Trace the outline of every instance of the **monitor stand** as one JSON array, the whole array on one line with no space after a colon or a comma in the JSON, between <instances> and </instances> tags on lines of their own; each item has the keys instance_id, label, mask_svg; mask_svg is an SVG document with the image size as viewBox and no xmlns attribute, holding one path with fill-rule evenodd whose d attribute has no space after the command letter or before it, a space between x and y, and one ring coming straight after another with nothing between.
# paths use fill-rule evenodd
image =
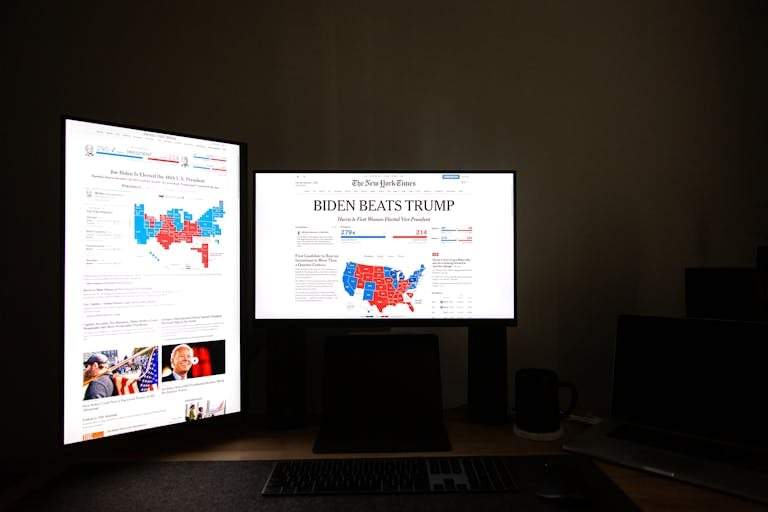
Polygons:
<instances>
[{"instance_id":1,"label":"monitor stand","mask_svg":"<svg viewBox=\"0 0 768 512\"><path fill-rule=\"evenodd\" d=\"M285 429L300 428L306 426L306 333L304 329L293 325L280 325L268 327L265 333L266 379L266 423L268 428L277 429Z\"/></svg>"},{"instance_id":2,"label":"monitor stand","mask_svg":"<svg viewBox=\"0 0 768 512\"><path fill-rule=\"evenodd\" d=\"M467 407L469 420L476 423L502 425L508 422L508 411L507 328L502 324L489 323L470 326L468 330L467 381Z\"/></svg>"},{"instance_id":3,"label":"monitor stand","mask_svg":"<svg viewBox=\"0 0 768 512\"><path fill-rule=\"evenodd\" d=\"M323 418L321 428L313 448L314 453L338 453L448 451L451 446L443 421L443 412L438 339L436 335L384 334L352 334L327 337L325 349L325 370L323 396Z\"/></svg>"}]
</instances>

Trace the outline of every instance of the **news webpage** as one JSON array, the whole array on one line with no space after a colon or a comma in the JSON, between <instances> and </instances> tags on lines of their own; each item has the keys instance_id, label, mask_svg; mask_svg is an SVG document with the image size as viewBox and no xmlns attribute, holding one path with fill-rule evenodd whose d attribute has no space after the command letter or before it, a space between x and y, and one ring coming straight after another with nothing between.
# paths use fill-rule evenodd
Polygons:
<instances>
[{"instance_id":1,"label":"news webpage","mask_svg":"<svg viewBox=\"0 0 768 512\"><path fill-rule=\"evenodd\" d=\"M361 319L365 318L430 319L512 319L515 312L514 173L255 173L255 318L260 319Z\"/></svg>"},{"instance_id":2,"label":"news webpage","mask_svg":"<svg viewBox=\"0 0 768 512\"><path fill-rule=\"evenodd\" d=\"M240 410L240 326L239 179L240 158L239 145L66 119L65 126L65 302L64 365L64 444L188 421L197 421Z\"/></svg>"}]
</instances>

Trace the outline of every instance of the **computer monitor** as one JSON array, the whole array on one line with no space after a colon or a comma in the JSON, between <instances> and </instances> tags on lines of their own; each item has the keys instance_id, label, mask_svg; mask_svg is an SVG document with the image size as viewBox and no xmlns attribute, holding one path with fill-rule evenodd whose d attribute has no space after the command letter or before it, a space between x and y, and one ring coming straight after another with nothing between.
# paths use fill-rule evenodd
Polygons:
<instances>
[{"instance_id":1,"label":"computer monitor","mask_svg":"<svg viewBox=\"0 0 768 512\"><path fill-rule=\"evenodd\" d=\"M241 411L241 365L240 361L243 252L242 248L246 144L68 117L64 117L62 133L64 210L63 223L63 444L68 444L179 423L207 420Z\"/></svg>"},{"instance_id":2,"label":"computer monitor","mask_svg":"<svg viewBox=\"0 0 768 512\"><path fill-rule=\"evenodd\" d=\"M260 321L287 320L323 325L439 324L465 326L477 321L516 325L515 172L428 171L256 171L255 176L255 320Z\"/></svg>"}]
</instances>

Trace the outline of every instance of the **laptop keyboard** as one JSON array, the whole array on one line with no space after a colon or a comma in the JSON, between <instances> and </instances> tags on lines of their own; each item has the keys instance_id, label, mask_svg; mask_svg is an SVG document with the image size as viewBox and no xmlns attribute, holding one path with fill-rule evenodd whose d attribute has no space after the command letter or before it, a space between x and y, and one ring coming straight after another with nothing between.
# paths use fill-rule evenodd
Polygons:
<instances>
[{"instance_id":1,"label":"laptop keyboard","mask_svg":"<svg viewBox=\"0 0 768 512\"><path fill-rule=\"evenodd\" d=\"M727 464L761 472L768 472L768 461L765 456L748 449L679 435L672 434L628 424L621 424L606 435L609 437L627 441L637 444L714 462Z\"/></svg>"},{"instance_id":2,"label":"laptop keyboard","mask_svg":"<svg viewBox=\"0 0 768 512\"><path fill-rule=\"evenodd\" d=\"M445 457L415 458L344 459L322 459L277 461L261 493L266 496L289 495L362 494L466 493L489 492L513 492L517 490L512 471L504 457Z\"/></svg>"}]
</instances>

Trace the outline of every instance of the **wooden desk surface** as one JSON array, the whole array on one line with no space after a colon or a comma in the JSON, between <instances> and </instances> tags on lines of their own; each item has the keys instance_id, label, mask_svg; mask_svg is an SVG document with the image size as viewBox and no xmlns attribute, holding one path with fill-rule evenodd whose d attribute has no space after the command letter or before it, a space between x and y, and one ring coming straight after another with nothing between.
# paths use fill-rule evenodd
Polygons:
<instances>
[{"instance_id":1,"label":"wooden desk surface","mask_svg":"<svg viewBox=\"0 0 768 512\"><path fill-rule=\"evenodd\" d=\"M738 512L767 511L768 507L746 500L640 471L598 461L598 466L644 511L731 511ZM317 427L308 427L301 429L277 431L254 428L246 433L196 449L175 450L158 457L159 460L174 461L241 460L267 460L311 458L386 457L424 456L424 452L412 453L316 455L312 453L312 446L317 433ZM539 442L524 440L515 436L511 424L500 426L479 425L467 422L462 409L448 411L446 415L446 425L453 447L453 451L429 453L436 456L453 455L527 455L559 453L563 441ZM567 435L582 431L585 426L571 423L566 425Z\"/></svg>"}]
</instances>

